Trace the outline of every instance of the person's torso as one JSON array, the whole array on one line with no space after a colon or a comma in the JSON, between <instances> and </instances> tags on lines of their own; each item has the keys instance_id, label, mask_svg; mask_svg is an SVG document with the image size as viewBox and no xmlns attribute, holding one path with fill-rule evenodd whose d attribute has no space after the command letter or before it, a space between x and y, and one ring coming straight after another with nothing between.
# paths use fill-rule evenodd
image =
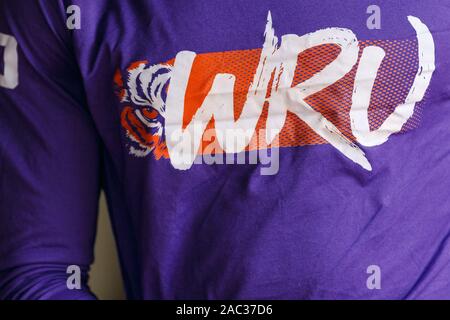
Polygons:
<instances>
[{"instance_id":1,"label":"person's torso","mask_svg":"<svg viewBox=\"0 0 450 320\"><path fill-rule=\"evenodd\" d=\"M152 298L412 298L450 296L449 269L450 248L447 239L450 223L450 208L446 190L450 189L450 146L449 53L450 1L378 1L376 7L369 1L203 1L149 1L72 1L81 7L82 29L73 31L76 54L84 81L90 110L105 145L106 186L130 297ZM381 291L370 287L371 270L381 269Z\"/></svg>"}]
</instances>

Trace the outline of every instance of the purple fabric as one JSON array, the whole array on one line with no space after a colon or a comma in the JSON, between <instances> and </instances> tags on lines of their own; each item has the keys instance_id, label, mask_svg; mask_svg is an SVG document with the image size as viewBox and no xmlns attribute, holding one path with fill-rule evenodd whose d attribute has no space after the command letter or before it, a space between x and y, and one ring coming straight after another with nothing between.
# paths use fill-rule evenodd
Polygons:
<instances>
[{"instance_id":1,"label":"purple fabric","mask_svg":"<svg viewBox=\"0 0 450 320\"><path fill-rule=\"evenodd\" d=\"M105 189L118 246L128 297L132 299L257 299L450 299L450 129L450 57L450 1L378 1L382 14L382 29L370 30L366 27L368 1L355 0L289 1L180 0L118 1L12 1L0 0L0 32L14 36L18 41L19 85L14 89L0 88L0 299L93 298L86 285L81 292L66 289L66 266L76 264L86 272L93 259L98 194L101 187ZM269 9L277 36L288 34L302 35L329 27L348 28L363 40L415 40L415 33L407 19L410 15L420 18L430 29L436 46L436 67L417 128L391 136L385 144L371 148L362 147L373 168L371 172L364 170L327 144L280 148L279 173L271 176L260 176L260 165L195 165L187 171L176 170L167 159L130 156L129 141L121 125L122 107L114 91L114 76L117 69L126 70L133 61L147 60L152 64L167 62L184 50L206 53L262 48ZM67 30L65 10L71 3L81 7L81 30ZM369 290L366 285L369 265L378 265L382 272L382 290Z\"/></svg>"}]
</instances>

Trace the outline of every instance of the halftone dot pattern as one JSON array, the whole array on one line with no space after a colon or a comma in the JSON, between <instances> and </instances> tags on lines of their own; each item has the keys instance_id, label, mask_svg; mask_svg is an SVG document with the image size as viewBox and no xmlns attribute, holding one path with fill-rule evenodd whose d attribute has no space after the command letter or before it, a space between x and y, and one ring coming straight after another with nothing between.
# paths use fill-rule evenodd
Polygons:
<instances>
[{"instance_id":1,"label":"halftone dot pattern","mask_svg":"<svg viewBox=\"0 0 450 320\"><path fill-rule=\"evenodd\" d=\"M389 115L393 113L396 107L404 102L411 88L418 69L418 49L416 40L378 40L374 41L359 41L360 48L358 62L348 74L334 84L319 92L309 97L305 101L317 111L334 124L345 136L354 141L350 124L350 110L352 103L352 96L357 69L364 49L369 46L377 46L385 50L385 57L378 71L372 92L369 110L369 123L371 131L379 128ZM337 45L327 44L306 51L299 56L299 63L294 77L293 86L297 85L322 69L336 58L341 50ZM280 146L327 143L311 130L305 130L305 124L295 115L290 114L284 128L280 135ZM416 111L409 121L404 125L402 132L416 128L419 124L421 111L424 101L416 105Z\"/></svg>"},{"instance_id":2,"label":"halftone dot pattern","mask_svg":"<svg viewBox=\"0 0 450 320\"><path fill-rule=\"evenodd\" d=\"M352 79L346 76L345 78L304 100L317 111L321 112L324 116L340 129L345 125L340 123L345 117L343 107L350 94L350 102L352 90L348 91L352 84L347 81ZM306 50L299 55L292 86L293 87L309 79L322 70L329 64L336 59L340 52L339 46L331 44L326 44ZM285 125L279 136L280 146L298 146L327 143L305 123L294 114L289 112Z\"/></svg>"},{"instance_id":3,"label":"halftone dot pattern","mask_svg":"<svg viewBox=\"0 0 450 320\"><path fill-rule=\"evenodd\" d=\"M419 66L418 57L418 45L416 40L405 40L401 41L393 40L386 40L384 41L366 41L360 44L362 49L368 46L377 46L384 49L386 56L378 72L377 79L373 88L369 110L369 121L371 130L379 128L389 115L394 112L395 108L399 105L405 102L407 96L412 87ZM417 111L406 125L403 130L412 129L418 125L419 117Z\"/></svg>"},{"instance_id":4,"label":"halftone dot pattern","mask_svg":"<svg viewBox=\"0 0 450 320\"><path fill-rule=\"evenodd\" d=\"M369 110L369 122L371 130L379 128L389 115L393 113L395 108L404 102L412 86L418 67L418 45L416 40L372 40L359 42L359 55L358 62L348 74L330 86L310 96L305 100L308 104L336 126L350 140L355 141L351 131L349 114L351 109L355 77L364 48L371 46L377 46L385 50L385 57L379 69L371 95ZM188 125L210 91L215 77L220 73L234 75L236 80L233 92L222 92L227 95L233 95L235 120L239 118L260 59L261 49L243 50L198 54L194 60L186 92L183 127ZM307 50L299 54L292 87L297 85L312 77L337 58L340 52L339 46L332 44L325 44ZM294 114L288 112L285 124L277 139L271 146L290 147L328 143L316 133L306 124ZM253 139L246 150L253 150L259 148L266 148L264 132L268 108L278 108L265 102ZM419 124L421 112L424 102L418 103L414 114L404 126L402 132L416 128ZM214 119L208 125L207 129L214 129ZM209 141L204 141L202 150L212 143ZM223 153L217 145L213 150ZM165 63L174 65L173 59ZM267 96L271 93L268 89Z\"/></svg>"}]
</instances>

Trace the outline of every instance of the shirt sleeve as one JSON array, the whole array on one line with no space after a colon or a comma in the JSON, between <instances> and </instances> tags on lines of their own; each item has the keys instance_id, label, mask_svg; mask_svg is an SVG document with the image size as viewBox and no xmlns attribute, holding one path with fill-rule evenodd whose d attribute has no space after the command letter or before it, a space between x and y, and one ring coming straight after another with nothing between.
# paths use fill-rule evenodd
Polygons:
<instances>
[{"instance_id":1,"label":"shirt sleeve","mask_svg":"<svg viewBox=\"0 0 450 320\"><path fill-rule=\"evenodd\" d=\"M71 46L71 32L66 28L65 9L61 1L0 0L0 299L90 299L95 298L86 285L88 269L93 259L93 247L95 235L99 189L99 139L86 107L83 83ZM81 288L69 289L67 283L70 276L67 272L68 266L77 265L81 270Z\"/></svg>"}]
</instances>

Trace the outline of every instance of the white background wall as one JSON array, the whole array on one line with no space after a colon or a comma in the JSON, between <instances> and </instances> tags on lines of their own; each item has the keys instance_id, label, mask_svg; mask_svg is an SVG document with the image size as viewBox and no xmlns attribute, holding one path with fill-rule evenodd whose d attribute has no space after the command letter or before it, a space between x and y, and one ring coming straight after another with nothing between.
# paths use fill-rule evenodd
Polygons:
<instances>
[{"instance_id":1,"label":"white background wall","mask_svg":"<svg viewBox=\"0 0 450 320\"><path fill-rule=\"evenodd\" d=\"M113 236L110 222L104 195L102 194L100 202L100 208L96 243L95 248L95 260L90 273L90 279L89 284L92 290L97 296L99 299L118 300L125 299L125 297L116 248L115 242Z\"/></svg>"}]
</instances>

